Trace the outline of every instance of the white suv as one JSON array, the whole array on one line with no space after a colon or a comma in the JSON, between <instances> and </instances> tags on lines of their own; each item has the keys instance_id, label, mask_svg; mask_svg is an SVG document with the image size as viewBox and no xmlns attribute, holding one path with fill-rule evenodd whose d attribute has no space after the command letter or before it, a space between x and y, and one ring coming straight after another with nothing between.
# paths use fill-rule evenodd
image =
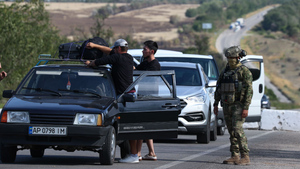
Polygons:
<instances>
[{"instance_id":1,"label":"white suv","mask_svg":"<svg viewBox=\"0 0 300 169\"><path fill-rule=\"evenodd\" d=\"M248 55L241 59L241 63L247 66L251 72L253 76L253 84L252 82L253 90L253 95L249 109L249 113L247 119L246 117L246 122L260 122L261 116L261 99L264 93L264 64L262 56L252 55ZM219 76L219 72L216 64L214 58L210 55L185 54L169 54L167 55L155 55L156 59L160 62L165 61L181 62L185 62L200 63L203 68L210 81L209 84L211 86L215 86ZM225 123L224 119L223 110L219 103L218 125L218 135L223 135L225 130ZM213 97L215 91L215 87L211 87L210 93ZM214 101L211 101L213 105Z\"/></svg>"},{"instance_id":2,"label":"white suv","mask_svg":"<svg viewBox=\"0 0 300 169\"><path fill-rule=\"evenodd\" d=\"M166 61L175 62L183 62L198 63L202 66L205 73L208 76L209 80L209 86L216 86L216 83L219 77L219 72L218 68L214 59L211 55L207 55L189 54L180 54L176 53L178 54L171 54L155 55L156 59L160 62ZM221 105L219 105L219 113L217 117L217 134L220 135L224 135L225 129L225 122L223 113ZM211 104L215 103L214 102L214 97L215 87L209 87L208 89L211 99ZM215 118L213 114L212 118Z\"/></svg>"},{"instance_id":3,"label":"white suv","mask_svg":"<svg viewBox=\"0 0 300 169\"><path fill-rule=\"evenodd\" d=\"M211 99L208 86L209 80L200 64L193 63L175 62L160 62L161 66L161 70L174 70L176 77L176 93L178 98L180 98L181 106L181 112L178 117L178 132L184 134L195 134L197 137L197 143L208 143L217 139L217 124L215 116L212 112ZM171 85L172 83L171 79L166 78Z\"/></svg>"}]
</instances>

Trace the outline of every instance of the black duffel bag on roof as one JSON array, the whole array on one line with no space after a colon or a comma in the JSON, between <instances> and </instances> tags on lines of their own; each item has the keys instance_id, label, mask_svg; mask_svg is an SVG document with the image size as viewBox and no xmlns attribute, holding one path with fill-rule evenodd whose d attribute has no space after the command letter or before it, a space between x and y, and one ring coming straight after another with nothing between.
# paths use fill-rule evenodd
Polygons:
<instances>
[{"instance_id":1,"label":"black duffel bag on roof","mask_svg":"<svg viewBox=\"0 0 300 169\"><path fill-rule=\"evenodd\" d=\"M89 39L83 42L80 49L81 59L90 60L92 60L103 57L104 56L106 56L106 54L104 54L101 50L95 49L87 49L86 47L87 43L91 42L97 44L104 46L109 47L108 43L103 39L99 37L96 37Z\"/></svg>"}]
</instances>

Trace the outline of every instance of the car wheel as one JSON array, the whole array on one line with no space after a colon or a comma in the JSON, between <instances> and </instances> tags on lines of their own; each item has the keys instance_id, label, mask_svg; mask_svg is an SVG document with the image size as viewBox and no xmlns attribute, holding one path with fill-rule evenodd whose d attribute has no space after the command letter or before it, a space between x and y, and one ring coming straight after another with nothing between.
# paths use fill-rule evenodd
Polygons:
<instances>
[{"instance_id":1,"label":"car wheel","mask_svg":"<svg viewBox=\"0 0 300 169\"><path fill-rule=\"evenodd\" d=\"M1 159L2 163L12 163L14 162L16 158L17 148L16 146L8 146L2 145L1 148Z\"/></svg>"},{"instance_id":2,"label":"car wheel","mask_svg":"<svg viewBox=\"0 0 300 169\"><path fill-rule=\"evenodd\" d=\"M210 141L216 141L217 139L217 126L216 119L214 122L213 131L210 132Z\"/></svg>"},{"instance_id":3,"label":"car wheel","mask_svg":"<svg viewBox=\"0 0 300 169\"><path fill-rule=\"evenodd\" d=\"M217 127L217 135L222 135L220 136L224 135L225 131L225 127Z\"/></svg>"},{"instance_id":4,"label":"car wheel","mask_svg":"<svg viewBox=\"0 0 300 169\"><path fill-rule=\"evenodd\" d=\"M115 159L116 141L116 135L114 127L111 127L106 138L105 144L103 145L102 149L99 154L100 159L100 163L103 165L112 165Z\"/></svg>"},{"instance_id":5,"label":"car wheel","mask_svg":"<svg viewBox=\"0 0 300 169\"><path fill-rule=\"evenodd\" d=\"M120 154L122 159L126 157L126 156L130 154L130 145L128 140L126 140L119 145L120 149Z\"/></svg>"},{"instance_id":6,"label":"car wheel","mask_svg":"<svg viewBox=\"0 0 300 169\"><path fill-rule=\"evenodd\" d=\"M197 142L200 143L208 144L210 141L210 117L207 119L209 119L206 126L206 130L205 133L203 133L197 134Z\"/></svg>"},{"instance_id":7,"label":"car wheel","mask_svg":"<svg viewBox=\"0 0 300 169\"><path fill-rule=\"evenodd\" d=\"M44 156L44 153L45 149L41 148L31 148L30 151L31 156L34 158L40 158Z\"/></svg>"}]
</instances>

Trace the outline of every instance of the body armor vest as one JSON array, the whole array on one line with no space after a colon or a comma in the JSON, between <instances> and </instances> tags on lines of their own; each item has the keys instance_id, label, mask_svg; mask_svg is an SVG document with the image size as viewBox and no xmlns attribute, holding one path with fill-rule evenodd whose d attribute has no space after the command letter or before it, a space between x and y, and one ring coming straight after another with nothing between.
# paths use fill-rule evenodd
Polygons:
<instances>
[{"instance_id":1,"label":"body armor vest","mask_svg":"<svg viewBox=\"0 0 300 169\"><path fill-rule=\"evenodd\" d=\"M226 104L231 104L235 102L235 101L239 101L239 98L236 98L239 92L240 94L242 87L242 83L239 79L237 71L240 69L241 69L242 66L240 66L234 70L225 69L221 80L219 85L220 87L221 97L221 101Z\"/></svg>"}]
</instances>

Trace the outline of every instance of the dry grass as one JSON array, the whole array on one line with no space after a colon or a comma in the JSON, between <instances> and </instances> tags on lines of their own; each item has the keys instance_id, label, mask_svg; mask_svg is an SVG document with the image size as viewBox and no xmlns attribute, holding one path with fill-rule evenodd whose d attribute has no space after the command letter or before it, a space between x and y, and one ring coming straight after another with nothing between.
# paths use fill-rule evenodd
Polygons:
<instances>
[{"instance_id":1,"label":"dry grass","mask_svg":"<svg viewBox=\"0 0 300 169\"><path fill-rule=\"evenodd\" d=\"M300 99L300 59L299 55L300 48L300 44L280 38L282 34L277 33L273 35L279 38L277 39L265 38L264 36L258 35L252 35L245 38L242 42L243 47L247 50L248 54L252 54L261 55L264 57L265 73L270 79L272 83L282 90L287 96L297 103Z\"/></svg>"}]
</instances>

